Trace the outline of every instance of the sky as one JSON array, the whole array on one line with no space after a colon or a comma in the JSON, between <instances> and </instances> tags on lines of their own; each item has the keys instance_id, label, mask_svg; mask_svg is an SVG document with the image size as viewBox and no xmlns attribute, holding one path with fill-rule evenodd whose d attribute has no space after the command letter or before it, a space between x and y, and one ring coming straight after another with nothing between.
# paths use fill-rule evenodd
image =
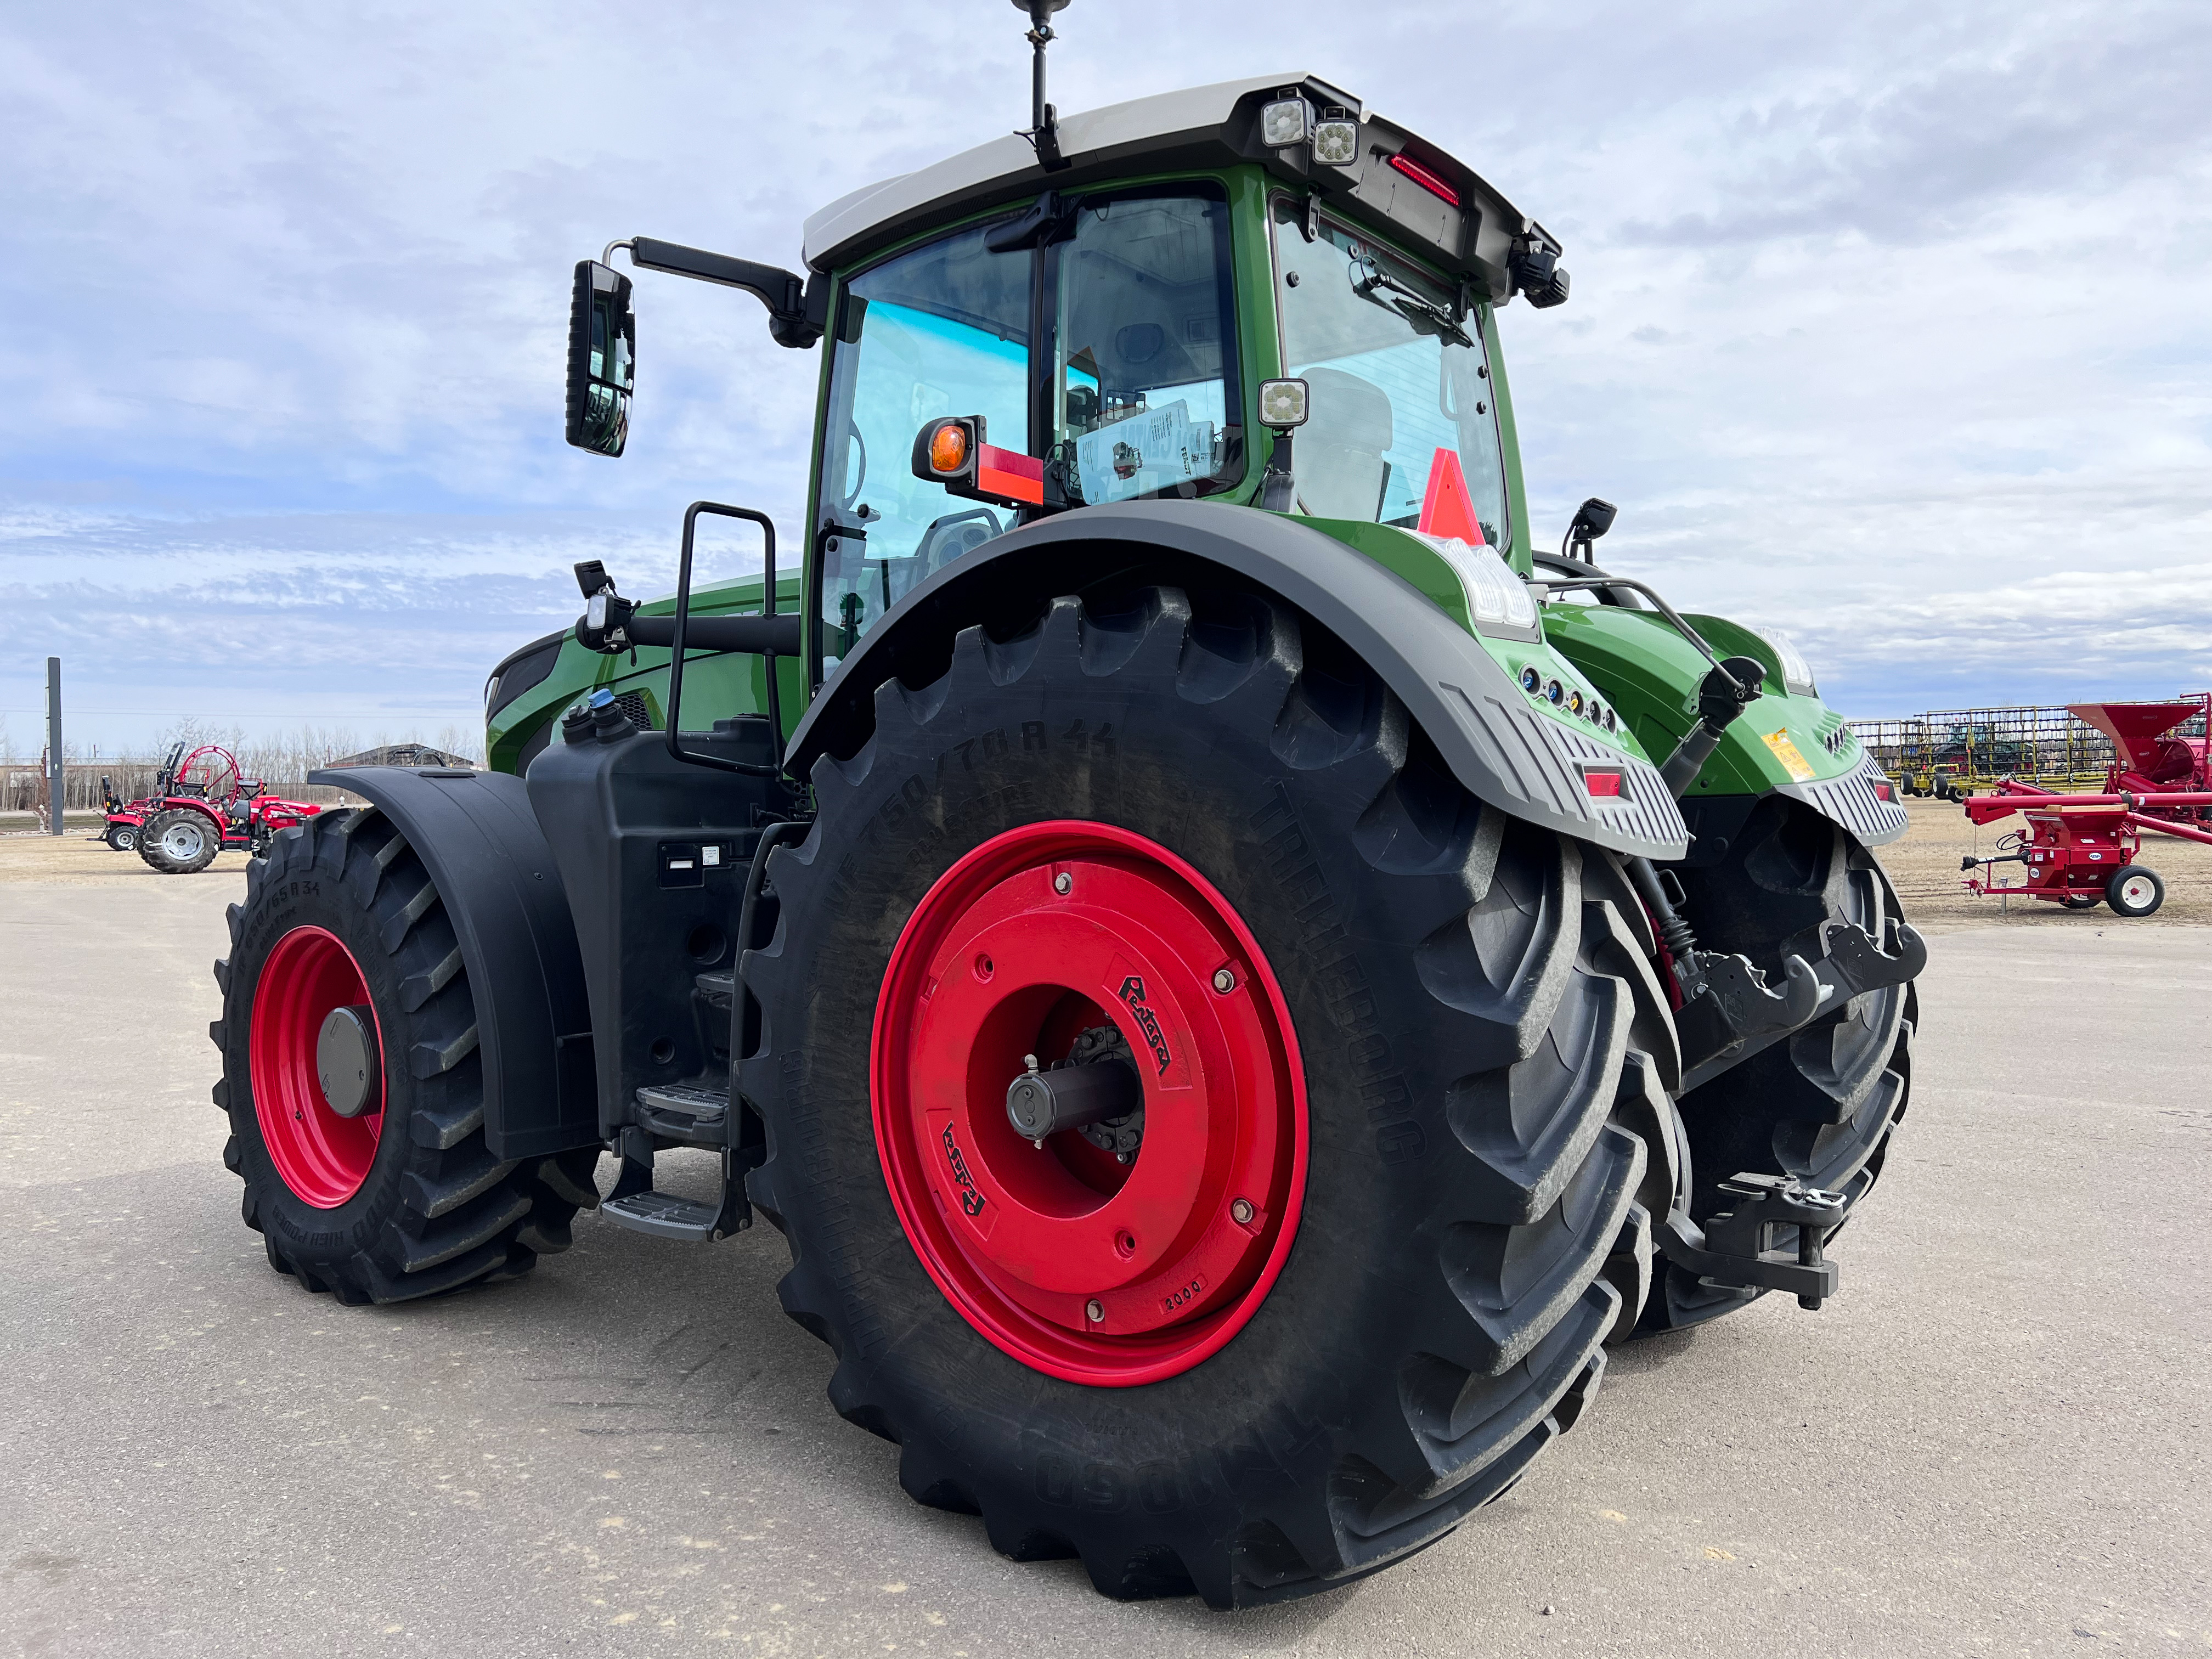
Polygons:
<instances>
[{"instance_id":1,"label":"sky","mask_svg":"<svg viewBox=\"0 0 2212 1659\"><path fill-rule=\"evenodd\" d=\"M0 15L0 568L15 644L0 662L0 740L18 757L39 750L46 657L63 657L70 741L142 747L184 720L252 730L317 723L392 738L477 721L483 678L504 653L574 617L574 561L599 556L633 594L670 587L683 507L702 495L769 510L795 549L819 356L776 348L749 296L667 277L640 283L639 389L628 454L612 462L563 446L562 359L573 262L639 233L796 267L804 216L844 192L1026 124L1028 46L1006 0L774 6L738 3L100 4ZM2162 696L2212 682L2212 8L2191 4L1433 3L1418 8L1075 0L1052 52L1053 97L1065 111L1243 75L1315 72L1472 164L1565 243L1571 301L1500 314L1537 541L1553 544L1585 495L1620 505L1601 560L1692 608L1788 629L1844 713L1866 717L1975 703ZM718 544L706 574L735 574L748 552Z\"/></svg>"}]
</instances>

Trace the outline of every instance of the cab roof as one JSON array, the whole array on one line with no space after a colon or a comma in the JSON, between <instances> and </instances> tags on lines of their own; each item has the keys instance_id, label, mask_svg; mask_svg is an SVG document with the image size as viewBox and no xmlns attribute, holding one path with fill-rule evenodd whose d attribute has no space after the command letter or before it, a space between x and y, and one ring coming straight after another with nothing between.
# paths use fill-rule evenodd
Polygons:
<instances>
[{"instance_id":1,"label":"cab roof","mask_svg":"<svg viewBox=\"0 0 2212 1659\"><path fill-rule=\"evenodd\" d=\"M1258 162L1286 185L1318 191L1324 208L1407 244L1496 303L1512 292L1507 262L1518 240L1559 253L1560 245L1472 169L1417 134L1364 110L1358 100L1308 73L1226 81L1059 117L1059 144L1068 167L1048 173L1027 139L1011 133L923 168L854 191L809 216L803 231L805 263L817 272L848 267L916 234L1052 189L1072 190L1135 174ZM1259 114L1265 103L1302 94L1321 112L1340 110L1360 122L1358 155L1349 167L1317 165L1308 145L1278 151L1262 144ZM1442 191L1419 180L1428 174Z\"/></svg>"}]
</instances>

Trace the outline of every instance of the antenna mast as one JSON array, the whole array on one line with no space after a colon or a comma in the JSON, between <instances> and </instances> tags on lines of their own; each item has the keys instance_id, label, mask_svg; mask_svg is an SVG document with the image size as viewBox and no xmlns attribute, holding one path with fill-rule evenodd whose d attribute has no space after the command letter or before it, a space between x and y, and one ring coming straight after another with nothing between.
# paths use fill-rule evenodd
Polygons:
<instances>
[{"instance_id":1,"label":"antenna mast","mask_svg":"<svg viewBox=\"0 0 2212 1659\"><path fill-rule=\"evenodd\" d=\"M1072 164L1060 151L1055 107L1047 100L1046 49L1055 34L1049 18L1069 5L1071 0L1012 0L1014 6L1029 15L1032 26L1024 37L1033 45L1032 127L1018 134L1031 141L1042 167L1048 172L1061 170Z\"/></svg>"}]
</instances>

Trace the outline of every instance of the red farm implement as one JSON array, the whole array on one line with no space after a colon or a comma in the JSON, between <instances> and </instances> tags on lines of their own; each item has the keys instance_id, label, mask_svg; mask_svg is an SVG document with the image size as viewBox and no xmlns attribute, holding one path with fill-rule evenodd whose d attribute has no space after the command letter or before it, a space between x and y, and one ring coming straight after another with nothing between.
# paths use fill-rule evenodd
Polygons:
<instances>
[{"instance_id":1,"label":"red farm implement","mask_svg":"<svg viewBox=\"0 0 2212 1659\"><path fill-rule=\"evenodd\" d=\"M191 873L207 866L220 850L243 849L260 854L276 831L320 813L319 805L270 796L262 780L244 778L234 756L217 745L203 745L187 753L180 742L173 746L158 775L153 794L125 803L107 792L106 842L118 850L136 850L149 865L161 873Z\"/></svg>"},{"instance_id":2,"label":"red farm implement","mask_svg":"<svg viewBox=\"0 0 2212 1659\"><path fill-rule=\"evenodd\" d=\"M1966 889L1975 893L2018 893L2078 908L2091 908L2101 897L2118 915L2148 916L2163 903L2164 883L2154 871L2136 861L2143 830L2212 844L2212 775L2208 775L2206 715L2212 704L2211 696L2166 702L2071 705L2069 711L2112 738L2116 752L2104 793L2065 795L2014 779L2001 780L1994 793L1965 799L1966 816L1978 826L2019 811L2027 827L2005 835L1995 856L1963 860ZM2024 864L2029 878L2021 884L1997 885L1987 878L1991 866L2008 861Z\"/></svg>"}]
</instances>

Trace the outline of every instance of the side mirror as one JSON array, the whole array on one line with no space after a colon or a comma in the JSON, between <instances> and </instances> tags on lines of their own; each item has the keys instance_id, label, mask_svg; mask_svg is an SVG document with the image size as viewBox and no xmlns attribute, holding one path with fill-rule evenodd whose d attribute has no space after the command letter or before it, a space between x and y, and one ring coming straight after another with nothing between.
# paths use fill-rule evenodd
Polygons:
<instances>
[{"instance_id":1,"label":"side mirror","mask_svg":"<svg viewBox=\"0 0 2212 1659\"><path fill-rule=\"evenodd\" d=\"M1592 543L1609 532L1617 516L1616 506L1601 499L1593 497L1585 500L1577 510L1571 523L1566 538L1568 556L1579 556L1584 562L1594 562Z\"/></svg>"},{"instance_id":2,"label":"side mirror","mask_svg":"<svg viewBox=\"0 0 2212 1659\"><path fill-rule=\"evenodd\" d=\"M584 260L575 267L567 363L567 442L572 446L614 458L623 454L635 369L634 318L630 307L631 280L598 261Z\"/></svg>"}]
</instances>

